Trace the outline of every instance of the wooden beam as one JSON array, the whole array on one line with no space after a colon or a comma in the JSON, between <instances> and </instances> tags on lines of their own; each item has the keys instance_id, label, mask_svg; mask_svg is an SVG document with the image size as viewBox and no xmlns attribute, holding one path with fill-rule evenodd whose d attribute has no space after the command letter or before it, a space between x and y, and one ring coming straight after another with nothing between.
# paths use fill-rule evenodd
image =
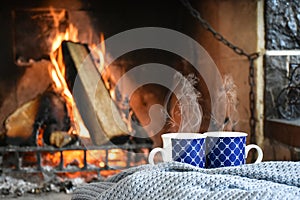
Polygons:
<instances>
[{"instance_id":1,"label":"wooden beam","mask_svg":"<svg viewBox=\"0 0 300 200\"><path fill-rule=\"evenodd\" d=\"M265 136L271 139L273 139L290 146L300 148L300 136L299 132L300 132L299 122L300 120L296 120L292 121L281 119L268 119L266 120L265 121Z\"/></svg>"},{"instance_id":2,"label":"wooden beam","mask_svg":"<svg viewBox=\"0 0 300 200\"><path fill-rule=\"evenodd\" d=\"M121 116L108 91L105 86L100 74L97 69L90 54L87 46L83 44L64 41L61 46L60 50L63 56L62 57L63 61L58 61L58 63L64 63L66 67L66 79L69 87L74 97L78 109L94 143L94 144L99 145L103 144L115 137L125 135L128 133L128 129Z\"/></svg>"},{"instance_id":3,"label":"wooden beam","mask_svg":"<svg viewBox=\"0 0 300 200\"><path fill-rule=\"evenodd\" d=\"M255 96L256 94L255 103L256 107L255 114L255 119L257 120L255 130L255 134L256 144L263 148L264 142L264 100L265 76L264 71L265 73L264 64L264 58L263 56L259 56L255 61ZM256 18L256 31L257 37L256 48L256 52L264 52L265 50L265 43L264 16L264 1L257 1Z\"/></svg>"}]
</instances>

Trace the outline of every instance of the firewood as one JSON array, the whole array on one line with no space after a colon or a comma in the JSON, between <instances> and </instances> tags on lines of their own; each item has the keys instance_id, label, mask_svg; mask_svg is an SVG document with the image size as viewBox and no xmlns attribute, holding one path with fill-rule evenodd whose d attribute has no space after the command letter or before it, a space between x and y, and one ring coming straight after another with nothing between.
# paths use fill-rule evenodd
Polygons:
<instances>
[{"instance_id":1,"label":"firewood","mask_svg":"<svg viewBox=\"0 0 300 200\"><path fill-rule=\"evenodd\" d=\"M35 98L46 90L52 82L52 80L48 70L52 65L50 61L46 60L43 60L34 62L29 66L18 68L18 72L15 73L13 77L12 77L7 80L0 80L0 124L1 124L0 128L0 132L5 134L5 129L4 124L6 119L15 111L20 107L31 100ZM0 138L0 144L2 141Z\"/></svg>"},{"instance_id":2,"label":"firewood","mask_svg":"<svg viewBox=\"0 0 300 200\"><path fill-rule=\"evenodd\" d=\"M55 131L51 133L50 138L50 144L53 146L58 147L60 148L68 145L72 143L77 140L77 136L64 131Z\"/></svg>"},{"instance_id":3,"label":"firewood","mask_svg":"<svg viewBox=\"0 0 300 200\"><path fill-rule=\"evenodd\" d=\"M6 143L9 144L15 145L19 145L27 143L28 144L31 138L35 121L35 118L38 111L40 99L40 95L34 99L29 101L21 106L15 111L5 120L6 138Z\"/></svg>"},{"instance_id":4,"label":"firewood","mask_svg":"<svg viewBox=\"0 0 300 200\"><path fill-rule=\"evenodd\" d=\"M89 50L87 46L82 44L70 42L63 42L58 52L64 55L57 58L62 57L63 61L58 60L58 63L64 63L66 67L66 78L69 88L73 93L76 105L95 145L100 145L109 142L111 138L128 134L128 129L112 99L111 98L95 65L92 58L89 54ZM77 76L76 84L76 88L74 88L75 79Z\"/></svg>"},{"instance_id":5,"label":"firewood","mask_svg":"<svg viewBox=\"0 0 300 200\"><path fill-rule=\"evenodd\" d=\"M60 133L69 131L71 127L71 122L69 114L66 105L66 100L60 95L62 94L52 91L46 91L41 95L38 110L35 117L34 129L32 133L35 138L36 134L40 134L40 129L42 129L43 139L44 144L52 145L51 140L51 136L53 132L59 131Z\"/></svg>"},{"instance_id":6,"label":"firewood","mask_svg":"<svg viewBox=\"0 0 300 200\"><path fill-rule=\"evenodd\" d=\"M32 146L36 146L38 143L37 136L42 133L43 143L39 145L50 145L60 147L72 144L78 141L78 137L68 132L71 127L70 119L68 111L66 107L66 103L63 97L58 93L54 91L48 90L41 95L39 95L34 99L29 101L20 107L15 111L5 120L6 138L6 143L11 145ZM68 136L65 134L69 134Z\"/></svg>"}]
</instances>

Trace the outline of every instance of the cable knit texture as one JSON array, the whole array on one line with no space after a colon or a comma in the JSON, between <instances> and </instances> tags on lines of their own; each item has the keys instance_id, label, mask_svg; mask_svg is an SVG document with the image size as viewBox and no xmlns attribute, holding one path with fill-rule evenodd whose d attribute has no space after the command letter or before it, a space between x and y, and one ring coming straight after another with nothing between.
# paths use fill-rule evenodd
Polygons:
<instances>
[{"instance_id":1,"label":"cable knit texture","mask_svg":"<svg viewBox=\"0 0 300 200\"><path fill-rule=\"evenodd\" d=\"M102 182L92 183L84 185L76 189L71 200L91 200L95 199L112 200L171 200L216 199L220 200L241 199L257 199L261 200L268 199L293 199L291 200L300 199L300 162L264 162L256 164L248 164L236 167L228 167L213 169L202 169L190 165L177 162L171 162L155 165L144 165L128 169L113 176Z\"/></svg>"}]
</instances>

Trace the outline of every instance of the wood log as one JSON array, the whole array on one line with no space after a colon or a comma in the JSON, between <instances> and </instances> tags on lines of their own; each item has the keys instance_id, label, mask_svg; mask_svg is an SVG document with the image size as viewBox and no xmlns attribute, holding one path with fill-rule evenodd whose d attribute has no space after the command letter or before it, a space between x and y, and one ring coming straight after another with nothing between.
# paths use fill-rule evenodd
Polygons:
<instances>
[{"instance_id":1,"label":"wood log","mask_svg":"<svg viewBox=\"0 0 300 200\"><path fill-rule=\"evenodd\" d=\"M129 131L111 97L93 61L93 58L90 56L88 47L82 44L64 41L59 49L57 58L60 58L64 60L58 60L58 63L63 63L66 67L66 78L69 88L73 94L76 105L95 145L100 145L108 142L115 137L127 135ZM60 56L61 53L64 56Z\"/></svg>"},{"instance_id":2,"label":"wood log","mask_svg":"<svg viewBox=\"0 0 300 200\"><path fill-rule=\"evenodd\" d=\"M43 139L39 145L50 145L60 147L72 144L78 141L78 137L74 134L68 133L71 127L69 114L67 110L65 101L61 95L51 90L47 90L42 94L24 104L17 109L5 120L6 138L6 144L16 145L21 146L36 146L39 142L37 137L40 133Z\"/></svg>"},{"instance_id":3,"label":"wood log","mask_svg":"<svg viewBox=\"0 0 300 200\"><path fill-rule=\"evenodd\" d=\"M71 126L71 122L70 115L67 108L66 101L61 94L50 90L43 93L40 99L38 111L35 117L34 129L32 135L33 133L33 140L36 140L38 134L42 134L43 138L43 143L49 145L53 145L51 141L51 136L53 132L57 132L61 133L70 131Z\"/></svg>"},{"instance_id":4,"label":"wood log","mask_svg":"<svg viewBox=\"0 0 300 200\"><path fill-rule=\"evenodd\" d=\"M29 140L30 140L33 132L35 120L38 111L40 99L40 95L34 99L29 101L21 106L15 111L5 120L6 138L6 142L7 144L18 145L30 144Z\"/></svg>"},{"instance_id":5,"label":"wood log","mask_svg":"<svg viewBox=\"0 0 300 200\"><path fill-rule=\"evenodd\" d=\"M74 135L64 131L53 131L50 136L49 141L52 146L59 147L59 148L75 143L77 140L78 142L76 135Z\"/></svg>"},{"instance_id":6,"label":"wood log","mask_svg":"<svg viewBox=\"0 0 300 200\"><path fill-rule=\"evenodd\" d=\"M47 60L40 60L42 61L32 62L30 66L19 68L17 72L11 77L6 80L4 79L0 80L0 132L6 133L4 125L5 121L13 112L26 103L40 95L51 85L52 79L48 71L48 69L52 67L52 63Z\"/></svg>"}]
</instances>

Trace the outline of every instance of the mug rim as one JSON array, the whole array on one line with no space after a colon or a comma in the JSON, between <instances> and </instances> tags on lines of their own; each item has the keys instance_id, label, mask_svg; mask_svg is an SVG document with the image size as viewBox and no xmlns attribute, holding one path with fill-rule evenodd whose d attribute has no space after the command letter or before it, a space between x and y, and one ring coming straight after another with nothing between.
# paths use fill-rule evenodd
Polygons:
<instances>
[{"instance_id":1,"label":"mug rim","mask_svg":"<svg viewBox=\"0 0 300 200\"><path fill-rule=\"evenodd\" d=\"M208 132L202 133L208 137L222 138L225 137L246 137L248 134L244 132L232 131L210 131Z\"/></svg>"},{"instance_id":2,"label":"mug rim","mask_svg":"<svg viewBox=\"0 0 300 200\"><path fill-rule=\"evenodd\" d=\"M161 135L162 138L177 139L197 139L206 138L207 136L203 134L199 133L185 133L181 132L183 133L166 133Z\"/></svg>"}]
</instances>

